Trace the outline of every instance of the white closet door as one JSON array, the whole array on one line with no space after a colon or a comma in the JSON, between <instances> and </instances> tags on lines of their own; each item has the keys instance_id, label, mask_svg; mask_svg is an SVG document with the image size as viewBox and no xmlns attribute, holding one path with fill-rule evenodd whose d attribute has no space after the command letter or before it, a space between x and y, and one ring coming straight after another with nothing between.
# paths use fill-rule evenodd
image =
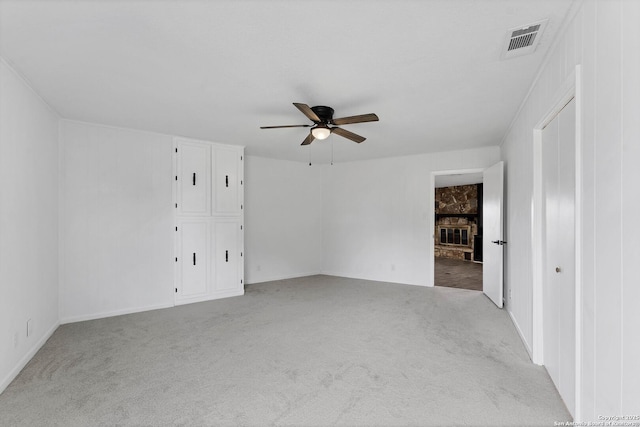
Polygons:
<instances>
[{"instance_id":1,"label":"white closet door","mask_svg":"<svg viewBox=\"0 0 640 427\"><path fill-rule=\"evenodd\" d=\"M211 214L211 177L210 173L211 151L211 145L202 143L181 141L177 145L178 152L177 153L177 189L177 205L178 215L191 215L206 216Z\"/></svg>"},{"instance_id":2,"label":"white closet door","mask_svg":"<svg viewBox=\"0 0 640 427\"><path fill-rule=\"evenodd\" d=\"M221 148L215 148L214 155L215 168L214 172L215 176L215 212L222 214L239 214L241 210L240 193L240 169L241 155L237 150Z\"/></svg>"},{"instance_id":3,"label":"white closet door","mask_svg":"<svg viewBox=\"0 0 640 427\"><path fill-rule=\"evenodd\" d=\"M572 100L562 111L559 117L558 190L558 227L560 233L557 238L560 273L556 273L559 285L558 294L560 303L559 312L559 345L560 349L559 366L559 378L561 394L571 414L575 416L575 344L576 340L575 325L575 181L575 133L576 119L575 100Z\"/></svg>"},{"instance_id":4,"label":"white closet door","mask_svg":"<svg viewBox=\"0 0 640 427\"><path fill-rule=\"evenodd\" d=\"M179 254L178 258L179 272L176 302L193 302L193 300L199 300L207 296L209 292L209 249L209 220L185 220L178 223L179 245Z\"/></svg>"},{"instance_id":5,"label":"white closet door","mask_svg":"<svg viewBox=\"0 0 640 427\"><path fill-rule=\"evenodd\" d=\"M216 292L236 292L244 288L241 281L240 269L242 265L242 248L240 247L241 225L240 221L236 219L219 219L214 221L215 261L215 288Z\"/></svg>"},{"instance_id":6,"label":"white closet door","mask_svg":"<svg viewBox=\"0 0 640 427\"><path fill-rule=\"evenodd\" d=\"M557 388L559 383L559 342L558 329L560 303L558 298L555 267L558 262L558 247L555 239L558 234L558 160L558 120L554 119L543 131L543 138L541 147L543 168L544 214L544 243L545 247L543 261L545 277L543 284L543 297L544 301L543 310L544 320L543 324L544 344L544 365Z\"/></svg>"},{"instance_id":7,"label":"white closet door","mask_svg":"<svg viewBox=\"0 0 640 427\"><path fill-rule=\"evenodd\" d=\"M545 128L542 135L542 152L544 205L544 254L543 265L544 271L543 296L543 332L544 364L571 414L575 413L575 344L576 340L575 327L575 128L575 100L571 100L564 108Z\"/></svg>"},{"instance_id":8,"label":"white closet door","mask_svg":"<svg viewBox=\"0 0 640 427\"><path fill-rule=\"evenodd\" d=\"M243 211L241 207L243 202L243 148L175 137L174 169L175 174L176 234L175 304L183 304L240 295L244 294L243 277Z\"/></svg>"}]
</instances>

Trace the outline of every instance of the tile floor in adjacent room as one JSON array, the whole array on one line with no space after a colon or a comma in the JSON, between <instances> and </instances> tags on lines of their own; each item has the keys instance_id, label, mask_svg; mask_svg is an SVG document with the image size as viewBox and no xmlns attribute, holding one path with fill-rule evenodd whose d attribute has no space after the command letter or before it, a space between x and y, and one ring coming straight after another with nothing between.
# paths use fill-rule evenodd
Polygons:
<instances>
[{"instance_id":1,"label":"tile floor in adjacent room","mask_svg":"<svg viewBox=\"0 0 640 427\"><path fill-rule=\"evenodd\" d=\"M482 263L478 263L471 261L436 257L434 265L435 271L434 284L437 286L442 286L463 289L482 291Z\"/></svg>"}]
</instances>

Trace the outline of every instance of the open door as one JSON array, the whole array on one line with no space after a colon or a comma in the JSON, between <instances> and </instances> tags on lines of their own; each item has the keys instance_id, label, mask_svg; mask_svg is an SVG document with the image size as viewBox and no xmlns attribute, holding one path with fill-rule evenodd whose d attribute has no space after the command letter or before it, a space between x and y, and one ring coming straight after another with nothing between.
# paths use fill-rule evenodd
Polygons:
<instances>
[{"instance_id":1,"label":"open door","mask_svg":"<svg viewBox=\"0 0 640 427\"><path fill-rule=\"evenodd\" d=\"M502 161L484 170L483 177L483 291L499 308L503 308L503 247L506 242L503 239L503 163Z\"/></svg>"}]
</instances>

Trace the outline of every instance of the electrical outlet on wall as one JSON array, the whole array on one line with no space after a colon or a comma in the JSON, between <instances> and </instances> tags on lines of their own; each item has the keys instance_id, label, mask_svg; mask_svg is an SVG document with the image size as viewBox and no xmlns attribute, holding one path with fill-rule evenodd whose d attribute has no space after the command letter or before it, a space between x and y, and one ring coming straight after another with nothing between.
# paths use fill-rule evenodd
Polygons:
<instances>
[{"instance_id":1,"label":"electrical outlet on wall","mask_svg":"<svg viewBox=\"0 0 640 427\"><path fill-rule=\"evenodd\" d=\"M28 319L27 322L27 327L26 336L28 337L32 334L33 330L33 324L32 319Z\"/></svg>"},{"instance_id":2,"label":"electrical outlet on wall","mask_svg":"<svg viewBox=\"0 0 640 427\"><path fill-rule=\"evenodd\" d=\"M510 302L512 298L512 291L510 287L508 290L508 296Z\"/></svg>"}]
</instances>

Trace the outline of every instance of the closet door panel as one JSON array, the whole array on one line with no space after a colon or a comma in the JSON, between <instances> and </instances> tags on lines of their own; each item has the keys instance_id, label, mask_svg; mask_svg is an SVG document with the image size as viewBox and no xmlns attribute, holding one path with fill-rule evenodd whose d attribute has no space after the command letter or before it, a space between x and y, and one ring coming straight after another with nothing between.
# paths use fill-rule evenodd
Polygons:
<instances>
[{"instance_id":1,"label":"closet door panel","mask_svg":"<svg viewBox=\"0 0 640 427\"><path fill-rule=\"evenodd\" d=\"M240 271L242 263L242 249L240 245L241 225L238 220L216 220L214 223L215 268L215 290L221 292L228 292L242 290L243 286L241 282Z\"/></svg>"},{"instance_id":2,"label":"closet door panel","mask_svg":"<svg viewBox=\"0 0 640 427\"><path fill-rule=\"evenodd\" d=\"M241 210L240 193L240 170L241 154L237 150L222 148L216 148L213 155L215 167L215 211L219 214L239 214Z\"/></svg>"},{"instance_id":3,"label":"closet door panel","mask_svg":"<svg viewBox=\"0 0 640 427\"><path fill-rule=\"evenodd\" d=\"M177 203L178 215L189 215L208 216L211 212L211 146L208 144L193 142L186 142L182 141L177 144L178 154L177 174L178 198Z\"/></svg>"},{"instance_id":4,"label":"closet door panel","mask_svg":"<svg viewBox=\"0 0 640 427\"><path fill-rule=\"evenodd\" d=\"M210 258L209 243L209 231L210 225L208 220L185 220L179 222L178 227L179 250L178 259L179 275L178 273L177 300L182 300L201 299L210 293L209 278L209 262Z\"/></svg>"}]
</instances>

